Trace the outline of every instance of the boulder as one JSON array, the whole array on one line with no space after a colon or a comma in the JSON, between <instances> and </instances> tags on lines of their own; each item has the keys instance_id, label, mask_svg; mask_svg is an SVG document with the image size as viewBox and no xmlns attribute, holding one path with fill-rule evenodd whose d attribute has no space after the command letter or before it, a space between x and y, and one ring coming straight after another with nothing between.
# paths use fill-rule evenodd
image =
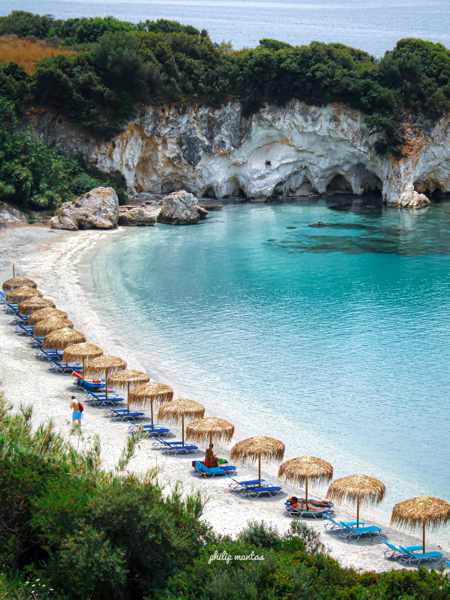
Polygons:
<instances>
[{"instance_id":1,"label":"boulder","mask_svg":"<svg viewBox=\"0 0 450 600\"><path fill-rule=\"evenodd\" d=\"M156 224L161 208L152 204L142 204L140 205L125 205L119 207L119 225L130 226L151 226Z\"/></svg>"},{"instance_id":2,"label":"boulder","mask_svg":"<svg viewBox=\"0 0 450 600\"><path fill-rule=\"evenodd\" d=\"M399 208L411 208L418 209L426 207L431 204L431 200L424 194L416 192L411 184L406 190L402 192L397 201L396 206Z\"/></svg>"},{"instance_id":3,"label":"boulder","mask_svg":"<svg viewBox=\"0 0 450 600\"><path fill-rule=\"evenodd\" d=\"M4 227L12 225L26 224L28 221L27 216L21 211L3 202L0 202L0 227Z\"/></svg>"},{"instance_id":4,"label":"boulder","mask_svg":"<svg viewBox=\"0 0 450 600\"><path fill-rule=\"evenodd\" d=\"M117 227L119 216L119 204L117 195L114 189L110 187L97 187L81 196L72 202L67 202L63 204L59 210L57 215L51 219L50 223L52 228L59 229L76 230L81 229L111 229Z\"/></svg>"},{"instance_id":5,"label":"boulder","mask_svg":"<svg viewBox=\"0 0 450 600\"><path fill-rule=\"evenodd\" d=\"M162 223L181 224L195 224L201 219L206 218L208 211L201 207L196 196L183 190L169 194L160 201L160 211L158 221Z\"/></svg>"}]
</instances>

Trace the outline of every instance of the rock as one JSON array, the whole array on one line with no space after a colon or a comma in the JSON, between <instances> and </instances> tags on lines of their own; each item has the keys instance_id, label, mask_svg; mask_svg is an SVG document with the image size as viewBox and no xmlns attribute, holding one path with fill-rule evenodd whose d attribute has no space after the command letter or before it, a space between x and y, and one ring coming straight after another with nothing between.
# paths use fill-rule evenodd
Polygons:
<instances>
[{"instance_id":1,"label":"rock","mask_svg":"<svg viewBox=\"0 0 450 600\"><path fill-rule=\"evenodd\" d=\"M143 204L141 205L125 205L119 207L119 225L130 226L151 226L156 224L161 208L152 204Z\"/></svg>"},{"instance_id":2,"label":"rock","mask_svg":"<svg viewBox=\"0 0 450 600\"><path fill-rule=\"evenodd\" d=\"M119 216L119 204L117 195L114 189L110 187L97 187L76 199L72 202L66 202L60 208L57 215L51 219L50 224L52 228L57 229L77 230L80 229L111 229L117 227Z\"/></svg>"},{"instance_id":3,"label":"rock","mask_svg":"<svg viewBox=\"0 0 450 600\"><path fill-rule=\"evenodd\" d=\"M52 145L62 146L66 143L68 153L75 150L104 173L120 173L124 177L130 194L165 194L176 189L188 189L198 197L262 199L296 197L346 192L359 196L366 192L381 191L384 203L390 206L400 206L399 199L408 188L430 195L433 191L450 192L450 117L445 115L425 134L407 123L402 124L405 143L400 156L382 156L376 152L377 138L367 126L366 117L360 112L338 103L316 106L293 100L282 105L266 104L249 116L244 113L242 105L233 99L216 108L199 102L143 107L139 115L111 140L95 140L58 117L39 114L33 124L40 136ZM406 205L419 203L416 197L408 197Z\"/></svg>"},{"instance_id":4,"label":"rock","mask_svg":"<svg viewBox=\"0 0 450 600\"><path fill-rule=\"evenodd\" d=\"M4 227L14 225L27 224L28 220L27 216L21 211L3 202L0 202L0 227Z\"/></svg>"},{"instance_id":5,"label":"rock","mask_svg":"<svg viewBox=\"0 0 450 600\"><path fill-rule=\"evenodd\" d=\"M425 194L419 193L415 191L412 185L407 189L400 195L396 204L397 208L409 208L418 209L426 207L430 205L431 201Z\"/></svg>"},{"instance_id":6,"label":"rock","mask_svg":"<svg viewBox=\"0 0 450 600\"><path fill-rule=\"evenodd\" d=\"M197 197L192 194L182 190L180 191L171 193L163 198L160 203L160 211L158 221L162 223L181 224L194 224L207 216L208 211L199 205Z\"/></svg>"}]
</instances>

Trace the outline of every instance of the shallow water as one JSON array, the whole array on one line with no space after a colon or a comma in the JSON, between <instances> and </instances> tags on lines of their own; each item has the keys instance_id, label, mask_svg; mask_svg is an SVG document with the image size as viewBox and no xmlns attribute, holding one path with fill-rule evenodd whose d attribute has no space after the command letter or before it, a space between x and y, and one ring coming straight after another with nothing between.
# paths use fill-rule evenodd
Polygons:
<instances>
[{"instance_id":1,"label":"shallow water","mask_svg":"<svg viewBox=\"0 0 450 600\"><path fill-rule=\"evenodd\" d=\"M207 221L194 227L159 226L146 229L130 229L95 255L91 267L95 290L112 301L101 305L103 310L130 339L130 345L140 353L149 372L208 405L208 413L227 417L240 424L238 435L264 433L277 435L287 443L287 458L308 453L328 459L335 465L337 476L357 472L371 473L384 479L389 491L382 510L385 517L396 500L421 493L449 497L450 483L450 202L417 212L373 209L334 210L322 202L313 204L257 205L232 206L211 214Z\"/></svg>"},{"instance_id":2,"label":"shallow water","mask_svg":"<svg viewBox=\"0 0 450 600\"><path fill-rule=\"evenodd\" d=\"M339 42L363 49L378 56L394 46L399 39L406 37L417 37L443 43L450 47L450 12L448 0L242 0L39 0L1 0L0 5L0 14L6 14L13 10L26 10L63 18L83 16L110 15L132 21L161 18L177 20L209 31L212 38L215 42L231 41L235 47L256 46L261 38L274 38L294 44L308 43L312 41Z\"/></svg>"}]
</instances>

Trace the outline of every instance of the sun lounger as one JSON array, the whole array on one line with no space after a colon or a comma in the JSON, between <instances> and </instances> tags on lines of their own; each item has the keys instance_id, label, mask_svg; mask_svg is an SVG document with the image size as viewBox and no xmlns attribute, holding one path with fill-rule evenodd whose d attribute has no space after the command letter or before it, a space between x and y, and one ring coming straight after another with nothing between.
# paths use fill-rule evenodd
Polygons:
<instances>
[{"instance_id":1,"label":"sun lounger","mask_svg":"<svg viewBox=\"0 0 450 600\"><path fill-rule=\"evenodd\" d=\"M286 505L286 511L290 517L309 518L325 518L333 514L333 509L324 507L309 507L307 510L306 507L301 507L295 508L287 504Z\"/></svg>"},{"instance_id":2,"label":"sun lounger","mask_svg":"<svg viewBox=\"0 0 450 600\"><path fill-rule=\"evenodd\" d=\"M359 539L363 537L374 537L378 536L382 534L382 529L375 525L369 525L367 526L355 526L346 528L344 535L345 539L352 540Z\"/></svg>"},{"instance_id":3,"label":"sun lounger","mask_svg":"<svg viewBox=\"0 0 450 600\"><path fill-rule=\"evenodd\" d=\"M111 417L120 420L134 420L138 419L145 418L145 413L142 411L131 411L126 408L111 408Z\"/></svg>"},{"instance_id":4,"label":"sun lounger","mask_svg":"<svg viewBox=\"0 0 450 600\"><path fill-rule=\"evenodd\" d=\"M72 375L76 380L76 384L86 390L91 391L99 391L107 389L103 381L92 381L84 379L81 374L77 371L73 371Z\"/></svg>"},{"instance_id":5,"label":"sun lounger","mask_svg":"<svg viewBox=\"0 0 450 600\"><path fill-rule=\"evenodd\" d=\"M150 424L139 425L135 426L131 426L129 429L129 434L131 435L139 433L143 433L148 437L153 438L151 437L167 436L172 434L171 430L165 427Z\"/></svg>"},{"instance_id":6,"label":"sun lounger","mask_svg":"<svg viewBox=\"0 0 450 600\"><path fill-rule=\"evenodd\" d=\"M400 558L409 564L421 564L427 562L443 561L443 553L439 551L419 552L411 551L406 547L400 546L400 551L405 555Z\"/></svg>"},{"instance_id":7,"label":"sun lounger","mask_svg":"<svg viewBox=\"0 0 450 600\"><path fill-rule=\"evenodd\" d=\"M195 472L202 477L226 476L235 475L237 470L235 466L230 465L226 465L214 467L208 467L200 461L196 461L193 463Z\"/></svg>"},{"instance_id":8,"label":"sun lounger","mask_svg":"<svg viewBox=\"0 0 450 600\"><path fill-rule=\"evenodd\" d=\"M336 520L331 514L325 518L327 518L328 522L325 526L328 530L338 533L344 533L348 528L357 526L357 520L344 521ZM365 522L360 520L358 524L364 526Z\"/></svg>"},{"instance_id":9,"label":"sun lounger","mask_svg":"<svg viewBox=\"0 0 450 600\"><path fill-rule=\"evenodd\" d=\"M266 485L262 486L249 487L243 495L247 497L252 496L272 496L276 495L282 491L281 486L271 485Z\"/></svg>"},{"instance_id":10,"label":"sun lounger","mask_svg":"<svg viewBox=\"0 0 450 600\"><path fill-rule=\"evenodd\" d=\"M60 362L54 359L50 359L51 367L52 371L54 369L61 373L70 373L76 368L80 368L80 365L74 363L70 363Z\"/></svg>"},{"instance_id":11,"label":"sun lounger","mask_svg":"<svg viewBox=\"0 0 450 600\"><path fill-rule=\"evenodd\" d=\"M241 481L233 479L230 485L231 491L238 493L245 493L249 489L253 487L260 487L263 485L271 485L264 480L254 479L256 480L247 480Z\"/></svg>"},{"instance_id":12,"label":"sun lounger","mask_svg":"<svg viewBox=\"0 0 450 600\"><path fill-rule=\"evenodd\" d=\"M384 552L384 554L387 559L394 560L398 559L405 558L405 551L412 552L421 551L423 546L421 545L417 545L401 547L394 544L387 539L382 542L388 548Z\"/></svg>"},{"instance_id":13,"label":"sun lounger","mask_svg":"<svg viewBox=\"0 0 450 600\"><path fill-rule=\"evenodd\" d=\"M159 449L163 451L163 453L174 454L189 454L197 452L199 449L196 445L192 444L184 444L180 441L168 441L163 439L159 439L154 441L153 446L155 449Z\"/></svg>"}]
</instances>

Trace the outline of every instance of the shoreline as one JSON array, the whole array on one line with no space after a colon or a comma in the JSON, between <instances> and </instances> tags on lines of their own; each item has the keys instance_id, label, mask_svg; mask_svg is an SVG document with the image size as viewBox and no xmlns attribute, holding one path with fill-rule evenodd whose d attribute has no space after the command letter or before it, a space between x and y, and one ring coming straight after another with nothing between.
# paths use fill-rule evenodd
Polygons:
<instances>
[{"instance_id":1,"label":"shoreline","mask_svg":"<svg viewBox=\"0 0 450 600\"><path fill-rule=\"evenodd\" d=\"M68 313L76 328L84 332L88 339L99 344L106 352L122 356L132 368L143 369L138 353L131 351L127 341L98 312L93 290L86 289L86 280L90 253L96 251L100 244L111 242L111 236L122 235L123 229L112 232L56 232L40 227L27 226L0 231L0 274L3 280L10 276L13 259L19 272L34 278L44 293L55 300L58 306ZM192 475L191 462L193 457L167 457L151 449L151 441L142 441L128 469L141 473L153 467L159 467L158 479L165 485L181 482L186 492L201 491L206 501L203 517L220 533L235 534L250 520L264 520L282 532L288 528L291 521L282 511L283 496L257 500L239 498L228 491L229 480L203 480ZM51 417L57 430L66 435L70 432L69 409L70 396L74 391L70 376L57 375L49 371L47 363L36 358L27 338L15 334L10 317L1 311L0 316L0 345L3 359L0 369L0 381L7 400L16 407L21 403L34 405L33 421L35 425ZM352 566L358 569L380 571L405 567L385 559L383 555L384 546L380 543L349 544L323 532L325 523L306 521L310 526L322 533L322 541L333 556L344 566ZM83 425L83 435L88 442L89 436L100 434L103 466L108 469L113 467L127 438L128 424L109 421L106 410L88 407ZM402 544L412 544L416 538L382 524L385 532L392 541ZM239 467L239 479L255 471L251 466ZM338 508L338 518L350 516L349 508ZM288 493L299 493L296 489L283 483L283 489ZM217 449L221 455L227 452L224 446L217 444ZM370 519L370 509L363 513Z\"/></svg>"}]
</instances>

